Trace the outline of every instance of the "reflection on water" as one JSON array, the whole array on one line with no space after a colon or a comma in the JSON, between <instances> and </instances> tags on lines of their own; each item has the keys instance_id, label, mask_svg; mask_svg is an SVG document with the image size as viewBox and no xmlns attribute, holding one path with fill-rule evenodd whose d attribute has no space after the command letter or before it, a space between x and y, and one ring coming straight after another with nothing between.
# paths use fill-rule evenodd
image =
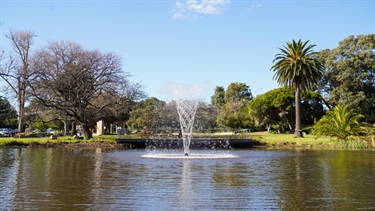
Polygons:
<instances>
[{"instance_id":1,"label":"reflection on water","mask_svg":"<svg viewBox=\"0 0 375 211\"><path fill-rule=\"evenodd\" d=\"M39 148L0 148L0 207L6 210L117 210L269 210L338 210L375 209L375 151L348 151L300 150L248 150L230 151L238 158L222 159L184 159L142 158L148 152L137 150L68 149L58 148L49 149ZM212 151L196 151L203 154L212 153Z\"/></svg>"}]
</instances>

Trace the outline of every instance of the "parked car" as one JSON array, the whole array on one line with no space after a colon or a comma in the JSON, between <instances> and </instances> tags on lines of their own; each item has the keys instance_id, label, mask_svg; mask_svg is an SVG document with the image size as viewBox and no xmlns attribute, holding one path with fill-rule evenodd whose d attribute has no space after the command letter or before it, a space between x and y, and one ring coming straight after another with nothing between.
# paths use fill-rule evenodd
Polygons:
<instances>
[{"instance_id":1,"label":"parked car","mask_svg":"<svg viewBox=\"0 0 375 211\"><path fill-rule=\"evenodd\" d=\"M46 131L46 134L49 135L55 135L58 133L56 131L50 128L49 127Z\"/></svg>"},{"instance_id":2,"label":"parked car","mask_svg":"<svg viewBox=\"0 0 375 211\"><path fill-rule=\"evenodd\" d=\"M8 130L9 136L11 136L11 137L15 136L15 135L18 130L17 131L13 129L9 128L4 128Z\"/></svg>"},{"instance_id":3,"label":"parked car","mask_svg":"<svg viewBox=\"0 0 375 211\"><path fill-rule=\"evenodd\" d=\"M8 132L8 128L0 128L0 137L9 137L10 135L9 130Z\"/></svg>"}]
</instances>

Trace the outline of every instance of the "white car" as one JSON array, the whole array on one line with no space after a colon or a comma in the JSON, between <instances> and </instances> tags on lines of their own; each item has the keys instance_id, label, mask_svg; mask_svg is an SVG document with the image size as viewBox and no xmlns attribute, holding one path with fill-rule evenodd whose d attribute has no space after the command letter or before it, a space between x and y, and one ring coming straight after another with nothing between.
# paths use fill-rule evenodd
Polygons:
<instances>
[{"instance_id":1,"label":"white car","mask_svg":"<svg viewBox=\"0 0 375 211\"><path fill-rule=\"evenodd\" d=\"M54 130L50 128L49 127L46 131L46 133L50 135L54 135L58 133Z\"/></svg>"},{"instance_id":2,"label":"white car","mask_svg":"<svg viewBox=\"0 0 375 211\"><path fill-rule=\"evenodd\" d=\"M0 128L0 137L9 137L10 135L9 130L8 132L8 128Z\"/></svg>"}]
</instances>

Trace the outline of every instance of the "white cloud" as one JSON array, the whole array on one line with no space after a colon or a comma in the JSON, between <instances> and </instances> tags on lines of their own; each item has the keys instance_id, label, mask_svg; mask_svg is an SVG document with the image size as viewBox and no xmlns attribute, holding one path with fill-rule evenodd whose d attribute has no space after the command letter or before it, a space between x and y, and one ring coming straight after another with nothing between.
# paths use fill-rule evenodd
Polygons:
<instances>
[{"instance_id":1,"label":"white cloud","mask_svg":"<svg viewBox=\"0 0 375 211\"><path fill-rule=\"evenodd\" d=\"M195 16L199 14L207 14L211 15L216 14L222 14L224 11L226 7L230 2L229 0L186 0L185 2L179 1L176 2L174 6L173 18L176 19L192 16L194 17Z\"/></svg>"},{"instance_id":2,"label":"white cloud","mask_svg":"<svg viewBox=\"0 0 375 211\"><path fill-rule=\"evenodd\" d=\"M248 10L253 11L258 9L262 7L262 4L258 3L256 4L251 4L249 8L248 9Z\"/></svg>"}]
</instances>

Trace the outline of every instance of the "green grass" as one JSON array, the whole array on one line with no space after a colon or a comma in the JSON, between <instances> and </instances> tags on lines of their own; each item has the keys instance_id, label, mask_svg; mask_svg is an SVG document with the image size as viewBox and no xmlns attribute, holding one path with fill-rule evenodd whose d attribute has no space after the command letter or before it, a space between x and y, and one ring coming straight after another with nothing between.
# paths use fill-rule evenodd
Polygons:
<instances>
[{"instance_id":1,"label":"green grass","mask_svg":"<svg viewBox=\"0 0 375 211\"><path fill-rule=\"evenodd\" d=\"M252 133L251 138L259 142L267 147L274 148L298 148L296 147L305 148L316 148L339 149L375 149L375 142L372 140L365 140L370 137L356 137L353 139L345 142L341 141L338 141L334 138L322 137L318 138L313 135L306 135L302 138L294 138L294 134L276 134L256 133Z\"/></svg>"},{"instance_id":2,"label":"green grass","mask_svg":"<svg viewBox=\"0 0 375 211\"><path fill-rule=\"evenodd\" d=\"M334 139L326 138L316 138L315 136L311 135L306 135L302 138L295 138L293 134L274 134L256 133L252 133L251 135L252 139L253 139L260 142L264 144L268 147L294 147L317 148L335 148L337 144Z\"/></svg>"},{"instance_id":3,"label":"green grass","mask_svg":"<svg viewBox=\"0 0 375 211\"><path fill-rule=\"evenodd\" d=\"M56 139L51 139L48 137L25 137L21 138L15 137L1 137L0 140L0 147L3 146L27 146L31 144L33 144L46 145L51 143L54 144L59 144L80 143L88 143L97 142L108 143L112 144L116 143L116 135L105 135L101 136L94 136L93 139L87 140L83 139L75 139L71 136L67 136L63 137L61 136Z\"/></svg>"}]
</instances>

